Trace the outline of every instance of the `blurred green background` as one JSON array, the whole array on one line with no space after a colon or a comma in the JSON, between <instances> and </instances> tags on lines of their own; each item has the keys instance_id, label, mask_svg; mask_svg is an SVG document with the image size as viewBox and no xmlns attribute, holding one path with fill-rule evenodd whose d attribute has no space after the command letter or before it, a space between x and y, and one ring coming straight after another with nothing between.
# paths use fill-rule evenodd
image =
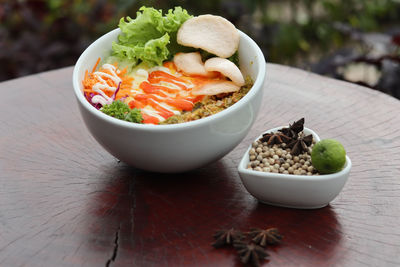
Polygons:
<instances>
[{"instance_id":1,"label":"blurred green background","mask_svg":"<svg viewBox=\"0 0 400 267\"><path fill-rule=\"evenodd\" d=\"M156 7L165 11L177 5L181 6L194 15L208 13L222 15L231 21L240 29L252 37L261 47L268 62L291 65L326 75L368 86L400 98L400 70L399 66L400 42L400 0L268 0L241 0L237 1L217 0L188 1L184 0L141 1L133 0L72 0L68 1L56 0L30 0L8 1L0 0L0 81L14 78L29 74L72 65L87 46L98 37L116 27L120 18L128 15L134 18L138 8L143 5Z\"/></svg>"}]
</instances>

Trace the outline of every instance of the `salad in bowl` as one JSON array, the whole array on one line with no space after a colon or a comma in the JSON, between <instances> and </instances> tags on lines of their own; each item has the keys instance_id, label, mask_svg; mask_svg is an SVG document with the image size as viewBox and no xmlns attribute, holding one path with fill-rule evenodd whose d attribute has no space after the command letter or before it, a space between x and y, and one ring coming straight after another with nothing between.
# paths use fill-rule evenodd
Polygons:
<instances>
[{"instance_id":1,"label":"salad in bowl","mask_svg":"<svg viewBox=\"0 0 400 267\"><path fill-rule=\"evenodd\" d=\"M134 123L153 124L172 124L186 122L206 117L217 113L229 107L241 99L249 90L253 83L250 76L244 77L239 68L238 50L239 46L239 32L232 23L220 16L208 15L193 17L180 7L170 10L163 16L162 12L152 8L142 7L134 20L129 17L121 19L119 25L120 33L117 40L112 43L112 51L110 55L105 57L99 57L91 70L86 70L82 83L84 96L91 105L104 113L116 118Z\"/></svg>"},{"instance_id":2,"label":"salad in bowl","mask_svg":"<svg viewBox=\"0 0 400 267\"><path fill-rule=\"evenodd\" d=\"M189 171L206 165L220 159L241 142L248 132L255 120L261 105L265 75L265 59L260 49L252 39L223 17L211 15L190 16L184 9L177 7L164 14L160 11L152 8L143 7L138 11L135 19L121 18L118 28L107 33L95 41L82 53L75 66L72 77L75 96L84 122L90 132L102 147L121 161L140 169L157 172L170 173Z\"/></svg>"}]
</instances>

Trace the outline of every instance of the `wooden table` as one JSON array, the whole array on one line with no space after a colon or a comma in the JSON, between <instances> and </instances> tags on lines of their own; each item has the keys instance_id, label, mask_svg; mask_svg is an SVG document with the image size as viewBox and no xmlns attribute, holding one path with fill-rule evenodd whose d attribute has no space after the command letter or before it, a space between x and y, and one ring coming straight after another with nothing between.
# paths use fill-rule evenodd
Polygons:
<instances>
[{"instance_id":1,"label":"wooden table","mask_svg":"<svg viewBox=\"0 0 400 267\"><path fill-rule=\"evenodd\" d=\"M400 101L376 91L283 66L268 64L263 106L256 123L242 143L221 160L201 169L178 175L164 175L144 172L123 164L103 150L89 134L81 119L72 89L72 67L61 69L1 83L0 133L0 266L163 266L241 266L234 250L229 248L215 249L211 246L213 233L220 228L234 227L246 231L253 227L278 227L284 236L282 244L269 250L269 261L263 262L269 266L400 266ZM349 179L340 195L327 207L315 210L299 210L274 207L259 203L247 193L240 181L237 170L239 161L251 141L264 130L302 118L306 117L306 126L317 131L322 138L335 138L343 143L354 164Z\"/></svg>"}]
</instances>

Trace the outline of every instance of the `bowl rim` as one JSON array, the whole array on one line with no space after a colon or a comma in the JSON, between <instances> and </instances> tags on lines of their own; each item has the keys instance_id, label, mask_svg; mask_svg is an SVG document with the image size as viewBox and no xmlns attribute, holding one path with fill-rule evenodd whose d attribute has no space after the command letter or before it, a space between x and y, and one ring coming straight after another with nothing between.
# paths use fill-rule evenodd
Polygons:
<instances>
[{"instance_id":1,"label":"bowl rim","mask_svg":"<svg viewBox=\"0 0 400 267\"><path fill-rule=\"evenodd\" d=\"M310 176L304 175L284 174L278 173L262 172L258 171L250 170L246 168L249 161L249 156L248 154L252 146L251 143L245 153L241 159L238 168L239 173L247 175L257 176L261 179L278 179L291 180L295 179L297 181L302 180L307 181L329 180L338 178L348 173L352 167L352 163L350 159L346 153L346 160L345 165L341 171L335 173L329 174L323 174ZM276 127L265 131L256 138L253 142L257 140L265 133L271 132L275 132L284 127L289 127L287 126L279 126L281 127ZM321 140L319 136L312 130L308 128L304 127L304 130L308 132L313 135L317 142Z\"/></svg>"},{"instance_id":2,"label":"bowl rim","mask_svg":"<svg viewBox=\"0 0 400 267\"><path fill-rule=\"evenodd\" d=\"M258 45L246 34L239 30L240 37L245 39L255 51L255 56L254 61L258 61L259 68L256 79L253 85L247 94L235 104L217 113L207 117L192 121L176 124L161 125L145 124L139 124L120 120L105 114L95 108L87 101L82 92L80 86L81 81L78 80L79 74L82 70L82 65L84 60L92 49L111 36L120 33L120 29L117 28L105 34L100 37L88 46L82 54L81 54L74 67L72 78L74 92L76 97L82 106L93 115L98 118L106 121L114 126L146 131L150 130L163 132L168 131L173 131L178 129L182 129L198 127L207 124L211 121L221 119L226 116L229 112L233 112L238 109L247 104L251 98L253 98L259 90L263 90L263 85L266 73L266 64L264 56ZM254 88L258 88L258 90L251 90Z\"/></svg>"}]
</instances>

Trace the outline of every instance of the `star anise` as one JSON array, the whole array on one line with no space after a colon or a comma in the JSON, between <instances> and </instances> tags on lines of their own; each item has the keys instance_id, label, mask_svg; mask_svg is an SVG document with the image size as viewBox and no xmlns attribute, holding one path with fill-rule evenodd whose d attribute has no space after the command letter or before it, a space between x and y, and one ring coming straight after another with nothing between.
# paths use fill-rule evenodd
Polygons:
<instances>
[{"instance_id":1,"label":"star anise","mask_svg":"<svg viewBox=\"0 0 400 267\"><path fill-rule=\"evenodd\" d=\"M234 246L237 250L241 260L243 264L250 263L254 266L260 266L260 261L265 259L269 254L261 247L253 243L236 242L235 241Z\"/></svg>"},{"instance_id":2,"label":"star anise","mask_svg":"<svg viewBox=\"0 0 400 267\"><path fill-rule=\"evenodd\" d=\"M282 238L283 238L281 234L279 232L277 228L270 228L264 230L258 229L254 229L249 233L252 237L252 241L259 245L264 247L268 244L269 245L275 245L281 242Z\"/></svg>"},{"instance_id":3,"label":"star anise","mask_svg":"<svg viewBox=\"0 0 400 267\"><path fill-rule=\"evenodd\" d=\"M292 139L284 134L280 132L276 132L274 133L265 133L260 139L261 142L267 142L267 145L271 146L275 144L278 144L290 142Z\"/></svg>"},{"instance_id":4,"label":"star anise","mask_svg":"<svg viewBox=\"0 0 400 267\"><path fill-rule=\"evenodd\" d=\"M298 135L304 128L304 122L305 122L304 118L299 119L301 120L296 121L292 124L291 125L290 123L288 128L283 128L280 130L278 130L287 136L294 139L297 139Z\"/></svg>"},{"instance_id":5,"label":"star anise","mask_svg":"<svg viewBox=\"0 0 400 267\"><path fill-rule=\"evenodd\" d=\"M290 149L291 147L291 152L289 152L293 155L298 155L302 153L302 152L306 152L308 148L312 143L313 139L313 137L311 134L307 136L301 135L300 134L297 140L293 140L289 143L287 145Z\"/></svg>"},{"instance_id":6,"label":"star anise","mask_svg":"<svg viewBox=\"0 0 400 267\"><path fill-rule=\"evenodd\" d=\"M217 240L211 245L216 248L221 247L225 245L232 245L235 241L239 241L243 239L244 238L243 233L233 228L232 228L228 230L221 230L217 231L214 235L214 238Z\"/></svg>"}]
</instances>

